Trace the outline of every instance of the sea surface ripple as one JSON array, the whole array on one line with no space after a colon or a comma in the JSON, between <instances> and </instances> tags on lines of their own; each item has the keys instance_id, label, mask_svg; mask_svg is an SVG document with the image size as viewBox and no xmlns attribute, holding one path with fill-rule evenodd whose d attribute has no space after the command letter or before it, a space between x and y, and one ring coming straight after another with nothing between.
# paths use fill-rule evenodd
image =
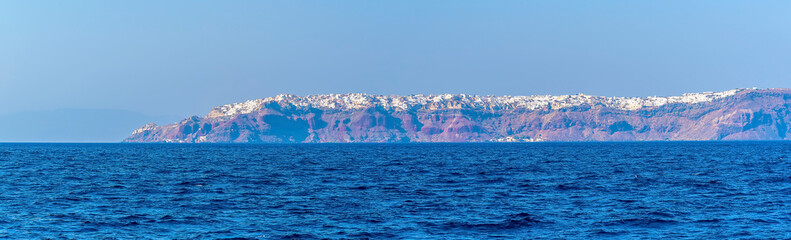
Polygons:
<instances>
[{"instance_id":1,"label":"sea surface ripple","mask_svg":"<svg viewBox=\"0 0 791 240\"><path fill-rule=\"evenodd\" d=\"M551 239L628 238L746 238L791 238L791 142L650 142L646 143L534 143L512 144L310 144L304 145L272 144L206 145L156 144L0 144L0 238L31 239L324 239L480 239L547 238Z\"/></svg>"}]
</instances>

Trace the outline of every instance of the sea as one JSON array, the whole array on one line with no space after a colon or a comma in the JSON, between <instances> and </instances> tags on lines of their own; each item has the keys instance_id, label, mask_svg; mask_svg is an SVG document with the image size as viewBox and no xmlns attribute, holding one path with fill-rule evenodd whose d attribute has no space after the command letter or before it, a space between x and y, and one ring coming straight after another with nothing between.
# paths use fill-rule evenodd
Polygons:
<instances>
[{"instance_id":1,"label":"sea","mask_svg":"<svg viewBox=\"0 0 791 240\"><path fill-rule=\"evenodd\" d=\"M0 143L0 238L17 239L587 239L610 238L637 239L791 239L791 142L628 142L624 143L448 143L381 144L60 144Z\"/></svg>"}]
</instances>

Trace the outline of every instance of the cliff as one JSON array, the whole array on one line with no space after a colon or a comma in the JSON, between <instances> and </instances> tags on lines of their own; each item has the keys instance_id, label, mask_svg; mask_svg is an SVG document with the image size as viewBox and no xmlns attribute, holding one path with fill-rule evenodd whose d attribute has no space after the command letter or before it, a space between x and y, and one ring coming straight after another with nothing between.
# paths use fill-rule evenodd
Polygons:
<instances>
[{"instance_id":1,"label":"cliff","mask_svg":"<svg viewBox=\"0 0 791 240\"><path fill-rule=\"evenodd\" d=\"M428 95L388 96L361 94L338 94L305 96L283 95L216 107L205 117L194 116L173 124L162 126L148 124L134 131L124 142L180 142L189 143L212 142L466 142L539 141L638 141L661 140L790 140L791 136L788 132L791 121L791 89L736 89L731 91L687 94L681 96L636 98L620 97L604 97L584 95L544 96L518 96Z\"/></svg>"}]
</instances>

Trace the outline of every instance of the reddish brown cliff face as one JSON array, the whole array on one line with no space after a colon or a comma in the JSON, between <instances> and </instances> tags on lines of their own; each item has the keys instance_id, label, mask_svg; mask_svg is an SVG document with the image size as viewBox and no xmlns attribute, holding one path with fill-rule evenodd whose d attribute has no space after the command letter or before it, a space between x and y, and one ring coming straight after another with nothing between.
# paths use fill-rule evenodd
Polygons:
<instances>
[{"instance_id":1,"label":"reddish brown cliff face","mask_svg":"<svg viewBox=\"0 0 791 240\"><path fill-rule=\"evenodd\" d=\"M558 103L550 103L542 107L527 108L510 105L476 105L476 99L454 96L441 101L425 103L409 103L400 108L376 103L355 105L355 108L331 107L319 107L288 99L284 97L246 105L245 111L216 108L206 117L191 117L178 123L162 126L148 125L135 131L125 142L391 142L476 142L499 141L638 141L661 140L791 140L791 89L771 89L767 90L741 90L725 97L695 102L674 102L658 105L615 107L600 103L609 99L597 98L554 107ZM398 107L398 99L388 103Z\"/></svg>"}]
</instances>

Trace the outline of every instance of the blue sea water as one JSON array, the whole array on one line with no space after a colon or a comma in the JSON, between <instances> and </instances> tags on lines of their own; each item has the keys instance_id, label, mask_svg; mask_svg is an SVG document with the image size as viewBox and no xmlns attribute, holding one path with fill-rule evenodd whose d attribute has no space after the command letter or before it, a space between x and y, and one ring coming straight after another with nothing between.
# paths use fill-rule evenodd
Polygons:
<instances>
[{"instance_id":1,"label":"blue sea water","mask_svg":"<svg viewBox=\"0 0 791 240\"><path fill-rule=\"evenodd\" d=\"M31 239L211 239L234 238L263 239L385 239L398 238L421 239L552 238L574 239L605 238L791 238L791 142L655 142L651 143L535 143L513 144L362 144L258 145L102 144L0 144L0 238Z\"/></svg>"}]
</instances>

